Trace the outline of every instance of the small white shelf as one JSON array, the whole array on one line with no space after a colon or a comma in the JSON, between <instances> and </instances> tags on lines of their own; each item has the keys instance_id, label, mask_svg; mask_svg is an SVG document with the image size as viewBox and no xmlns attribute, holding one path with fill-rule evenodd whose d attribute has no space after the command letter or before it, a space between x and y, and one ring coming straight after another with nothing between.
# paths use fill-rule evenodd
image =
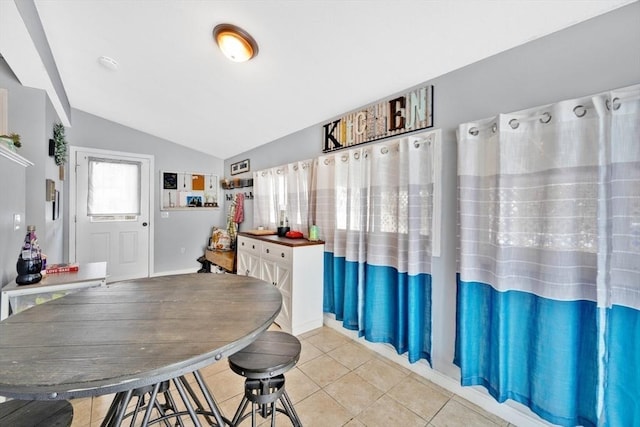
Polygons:
<instances>
[{"instance_id":1,"label":"small white shelf","mask_svg":"<svg viewBox=\"0 0 640 427\"><path fill-rule=\"evenodd\" d=\"M12 161L25 167L32 166L35 164L8 148L4 144L0 142L0 155Z\"/></svg>"},{"instance_id":2,"label":"small white shelf","mask_svg":"<svg viewBox=\"0 0 640 427\"><path fill-rule=\"evenodd\" d=\"M219 192L218 187L218 175L211 173L180 171L170 171L164 170L160 172L160 210L165 211L200 211L215 210L220 208ZM208 206L207 203L217 203L217 206ZM191 205L192 202L198 202L195 206Z\"/></svg>"}]
</instances>

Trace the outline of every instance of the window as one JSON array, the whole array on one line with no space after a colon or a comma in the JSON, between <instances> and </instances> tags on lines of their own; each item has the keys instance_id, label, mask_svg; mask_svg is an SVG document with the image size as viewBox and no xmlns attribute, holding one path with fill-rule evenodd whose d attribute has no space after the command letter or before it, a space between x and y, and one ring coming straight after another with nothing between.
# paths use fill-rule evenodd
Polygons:
<instances>
[{"instance_id":1,"label":"window","mask_svg":"<svg viewBox=\"0 0 640 427\"><path fill-rule=\"evenodd\" d=\"M92 221L117 221L136 220L141 211L140 203L141 185L141 166L139 162L105 159L89 157L87 212Z\"/></svg>"}]
</instances>

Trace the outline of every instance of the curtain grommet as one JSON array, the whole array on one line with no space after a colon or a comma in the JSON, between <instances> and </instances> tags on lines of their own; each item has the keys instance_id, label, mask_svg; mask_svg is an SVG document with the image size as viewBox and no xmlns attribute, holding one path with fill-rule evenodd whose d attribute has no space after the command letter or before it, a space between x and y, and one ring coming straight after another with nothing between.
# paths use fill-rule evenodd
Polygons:
<instances>
[{"instance_id":1,"label":"curtain grommet","mask_svg":"<svg viewBox=\"0 0 640 427\"><path fill-rule=\"evenodd\" d=\"M546 124L550 122L552 118L552 116L550 113L546 112L545 113L544 112L539 120L541 124L542 123Z\"/></svg>"},{"instance_id":2,"label":"curtain grommet","mask_svg":"<svg viewBox=\"0 0 640 427\"><path fill-rule=\"evenodd\" d=\"M576 105L578 106L574 107L573 111L576 116L576 117L581 118L585 116L587 112L587 109L582 105Z\"/></svg>"}]
</instances>

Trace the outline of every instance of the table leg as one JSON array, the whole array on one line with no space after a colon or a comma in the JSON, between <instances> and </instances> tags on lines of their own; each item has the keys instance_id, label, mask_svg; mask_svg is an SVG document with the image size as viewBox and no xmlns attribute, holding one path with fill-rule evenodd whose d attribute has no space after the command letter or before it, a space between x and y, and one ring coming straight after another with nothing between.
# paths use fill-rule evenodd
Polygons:
<instances>
[{"instance_id":1,"label":"table leg","mask_svg":"<svg viewBox=\"0 0 640 427\"><path fill-rule=\"evenodd\" d=\"M194 371L193 374L202 392L205 399L219 426L223 426L229 423L228 419L223 421L223 417L215 400L215 399L209 390L201 375L199 371Z\"/></svg>"},{"instance_id":2,"label":"table leg","mask_svg":"<svg viewBox=\"0 0 640 427\"><path fill-rule=\"evenodd\" d=\"M199 421L192 405L187 395L182 383L182 377L174 378L173 381L179 394L182 399L193 422L195 427L202 427Z\"/></svg>"},{"instance_id":3,"label":"table leg","mask_svg":"<svg viewBox=\"0 0 640 427\"><path fill-rule=\"evenodd\" d=\"M151 390L149 400L143 407L141 402L143 397L141 395L134 410L127 415L126 411L133 394L133 390L117 393L100 427L119 427L125 418L132 416L132 426L139 412L144 409L144 417L140 426L146 426L160 422L167 424L169 418L175 417L178 426L183 426L181 416L189 415L195 427L202 427L199 416L205 417L207 425L218 427L231 426L232 422L223 416L214 397L205 382L199 371L193 371L193 375L206 403L206 407L184 376L176 377L172 381L187 411L177 411L176 403L168 390L165 396L173 409L174 413L166 413L158 402L157 397L161 383L155 384ZM155 407L161 416L151 420L151 413Z\"/></svg>"},{"instance_id":4,"label":"table leg","mask_svg":"<svg viewBox=\"0 0 640 427\"><path fill-rule=\"evenodd\" d=\"M127 406L132 397L133 390L128 390L127 392L123 392L117 393L102 423L101 422L101 427L107 427L120 426L126 412Z\"/></svg>"}]
</instances>

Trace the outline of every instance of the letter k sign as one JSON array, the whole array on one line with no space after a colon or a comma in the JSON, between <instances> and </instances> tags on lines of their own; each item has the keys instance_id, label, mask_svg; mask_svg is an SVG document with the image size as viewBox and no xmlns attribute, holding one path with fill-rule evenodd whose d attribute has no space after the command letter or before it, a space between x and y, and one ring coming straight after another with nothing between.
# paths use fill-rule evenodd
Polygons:
<instances>
[{"instance_id":1,"label":"letter k sign","mask_svg":"<svg viewBox=\"0 0 640 427\"><path fill-rule=\"evenodd\" d=\"M338 142L338 141L334 135L337 125L341 120L337 120L333 122L323 126L324 130L324 145L323 152L328 152L339 148L343 146ZM329 141L334 145L330 148L329 147ZM329 129L330 125L332 127Z\"/></svg>"}]
</instances>

